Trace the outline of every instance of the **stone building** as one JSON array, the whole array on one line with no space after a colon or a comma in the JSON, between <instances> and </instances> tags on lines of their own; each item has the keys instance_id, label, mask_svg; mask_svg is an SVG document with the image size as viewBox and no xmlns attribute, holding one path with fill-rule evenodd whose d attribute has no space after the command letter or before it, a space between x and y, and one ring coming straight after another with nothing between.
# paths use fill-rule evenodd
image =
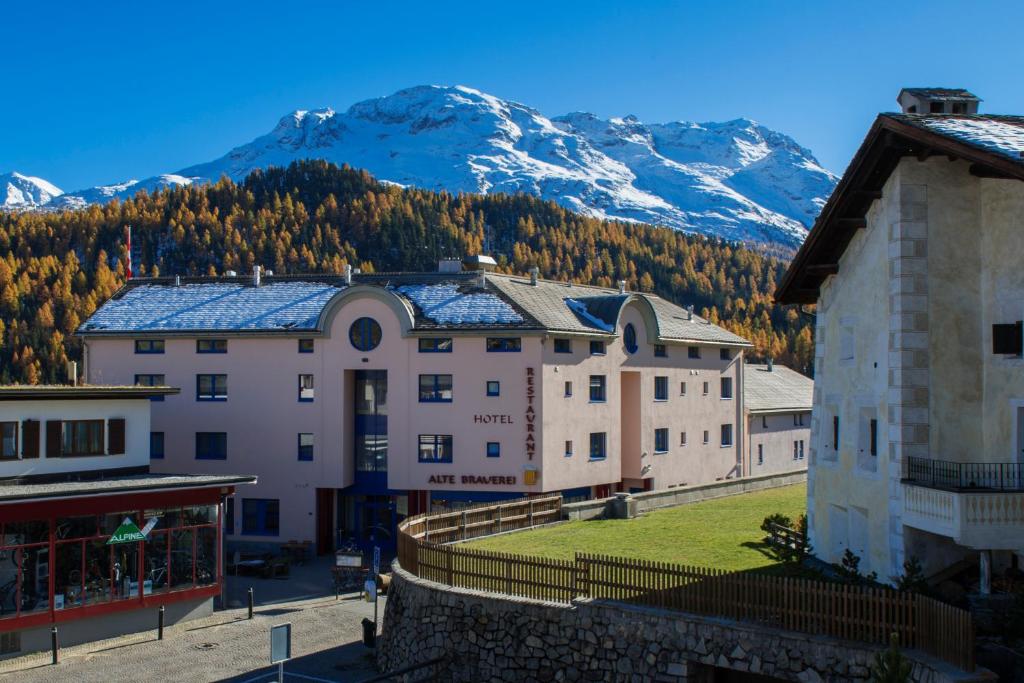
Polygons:
<instances>
[{"instance_id":1,"label":"stone building","mask_svg":"<svg viewBox=\"0 0 1024 683\"><path fill-rule=\"evenodd\" d=\"M1024 482L1020 476L1024 438L1024 369L1020 322L1024 317L1024 182L1024 117L975 114L904 113L879 115L782 281L776 297L784 304L816 304L816 346L814 402L811 430L808 506L813 546L824 559L837 562L847 548L862 558L861 570L876 571L882 580L901 574L904 560L917 556L930 576L958 562L980 562L983 593L992 569L1016 563L1015 553L1024 547Z\"/></svg>"}]
</instances>

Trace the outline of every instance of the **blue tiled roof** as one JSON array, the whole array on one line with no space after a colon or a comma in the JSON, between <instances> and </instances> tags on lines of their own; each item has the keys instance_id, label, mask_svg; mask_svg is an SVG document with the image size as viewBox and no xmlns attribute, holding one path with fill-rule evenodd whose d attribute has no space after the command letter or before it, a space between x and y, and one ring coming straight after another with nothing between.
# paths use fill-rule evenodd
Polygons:
<instances>
[{"instance_id":1,"label":"blue tiled roof","mask_svg":"<svg viewBox=\"0 0 1024 683\"><path fill-rule=\"evenodd\" d=\"M174 285L139 285L126 290L123 295L102 305L80 328L81 332L115 331L136 332L157 331L274 330L315 329L318 317L328 301L343 288L331 284L299 281L268 283L258 287L226 282Z\"/></svg>"},{"instance_id":2,"label":"blue tiled roof","mask_svg":"<svg viewBox=\"0 0 1024 683\"><path fill-rule=\"evenodd\" d=\"M421 310L423 316L439 324L457 325L462 324L515 324L525 321L510 305L494 294L483 292L461 292L459 285L448 283L442 284L420 284L399 286L396 291L408 298Z\"/></svg>"}]
</instances>

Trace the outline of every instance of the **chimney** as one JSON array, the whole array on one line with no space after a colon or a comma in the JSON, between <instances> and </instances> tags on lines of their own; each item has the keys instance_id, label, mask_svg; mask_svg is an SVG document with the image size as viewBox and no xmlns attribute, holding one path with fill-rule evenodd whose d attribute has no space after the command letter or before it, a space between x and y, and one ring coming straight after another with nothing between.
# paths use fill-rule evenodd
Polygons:
<instances>
[{"instance_id":1,"label":"chimney","mask_svg":"<svg viewBox=\"0 0 1024 683\"><path fill-rule=\"evenodd\" d=\"M350 264L346 264L344 270L344 281L347 287L352 284L352 279L353 269Z\"/></svg>"},{"instance_id":2,"label":"chimney","mask_svg":"<svg viewBox=\"0 0 1024 683\"><path fill-rule=\"evenodd\" d=\"M257 265L253 265L253 283L255 287L259 287L261 284L261 266Z\"/></svg>"},{"instance_id":3,"label":"chimney","mask_svg":"<svg viewBox=\"0 0 1024 683\"><path fill-rule=\"evenodd\" d=\"M694 307L691 303L691 305L686 306L687 318L688 321L692 321L693 317L693 313Z\"/></svg>"},{"instance_id":4,"label":"chimney","mask_svg":"<svg viewBox=\"0 0 1024 683\"><path fill-rule=\"evenodd\" d=\"M904 114L976 114L982 100L972 93L962 88L931 88L914 87L902 89L896 98Z\"/></svg>"},{"instance_id":5,"label":"chimney","mask_svg":"<svg viewBox=\"0 0 1024 683\"><path fill-rule=\"evenodd\" d=\"M625 294L626 292L626 280L619 280L618 285L619 283L619 293L621 294Z\"/></svg>"},{"instance_id":6,"label":"chimney","mask_svg":"<svg viewBox=\"0 0 1024 683\"><path fill-rule=\"evenodd\" d=\"M180 275L175 275L175 280L174 285L175 287L179 287L181 286L181 282Z\"/></svg>"},{"instance_id":7,"label":"chimney","mask_svg":"<svg viewBox=\"0 0 1024 683\"><path fill-rule=\"evenodd\" d=\"M445 258L438 261L438 272L448 274L461 272L462 268L462 263L460 259L449 258Z\"/></svg>"},{"instance_id":8,"label":"chimney","mask_svg":"<svg viewBox=\"0 0 1024 683\"><path fill-rule=\"evenodd\" d=\"M77 386L77 378L78 374L77 367L77 361L69 361L67 364L67 373L68 381L71 386Z\"/></svg>"},{"instance_id":9,"label":"chimney","mask_svg":"<svg viewBox=\"0 0 1024 683\"><path fill-rule=\"evenodd\" d=\"M478 284L480 288L485 288L487 283L487 271L484 269L479 269L478 272L478 277L479 279Z\"/></svg>"},{"instance_id":10,"label":"chimney","mask_svg":"<svg viewBox=\"0 0 1024 683\"><path fill-rule=\"evenodd\" d=\"M535 266L529 269L530 281L531 286L537 286L538 282L539 272L539 268Z\"/></svg>"},{"instance_id":11,"label":"chimney","mask_svg":"<svg viewBox=\"0 0 1024 683\"><path fill-rule=\"evenodd\" d=\"M767 359L767 371L769 372L773 372L773 358L769 356Z\"/></svg>"}]
</instances>

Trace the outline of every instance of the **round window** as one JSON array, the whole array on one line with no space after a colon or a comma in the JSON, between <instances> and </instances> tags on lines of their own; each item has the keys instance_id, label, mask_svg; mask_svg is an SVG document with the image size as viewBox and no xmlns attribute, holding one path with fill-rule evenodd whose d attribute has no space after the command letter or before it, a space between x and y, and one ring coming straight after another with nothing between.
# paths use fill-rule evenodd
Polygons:
<instances>
[{"instance_id":1,"label":"round window","mask_svg":"<svg viewBox=\"0 0 1024 683\"><path fill-rule=\"evenodd\" d=\"M379 344L381 340L381 329L378 323L372 318L365 317L355 320L350 328L350 341L355 348L361 351L369 351L375 349Z\"/></svg>"},{"instance_id":2,"label":"round window","mask_svg":"<svg viewBox=\"0 0 1024 683\"><path fill-rule=\"evenodd\" d=\"M630 323L625 326L623 336L623 340L626 351L631 354L635 353L638 349L637 342L636 331L633 325Z\"/></svg>"}]
</instances>

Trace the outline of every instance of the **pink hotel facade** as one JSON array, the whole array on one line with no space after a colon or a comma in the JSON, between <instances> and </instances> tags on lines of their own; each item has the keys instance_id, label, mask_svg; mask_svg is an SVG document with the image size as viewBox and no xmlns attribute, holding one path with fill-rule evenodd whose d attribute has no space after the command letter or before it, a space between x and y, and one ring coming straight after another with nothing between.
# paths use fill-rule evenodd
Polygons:
<instances>
[{"instance_id":1,"label":"pink hotel facade","mask_svg":"<svg viewBox=\"0 0 1024 683\"><path fill-rule=\"evenodd\" d=\"M655 295L480 272L327 275L323 276L133 279L82 325L87 382L99 384L150 384L182 387L181 393L152 403L153 471L217 474L245 470L259 477L226 512L228 540L279 542L312 538L324 553L342 536L388 545L397 520L426 509L552 492L578 499L710 481L744 475L743 353L750 343Z\"/></svg>"}]
</instances>

